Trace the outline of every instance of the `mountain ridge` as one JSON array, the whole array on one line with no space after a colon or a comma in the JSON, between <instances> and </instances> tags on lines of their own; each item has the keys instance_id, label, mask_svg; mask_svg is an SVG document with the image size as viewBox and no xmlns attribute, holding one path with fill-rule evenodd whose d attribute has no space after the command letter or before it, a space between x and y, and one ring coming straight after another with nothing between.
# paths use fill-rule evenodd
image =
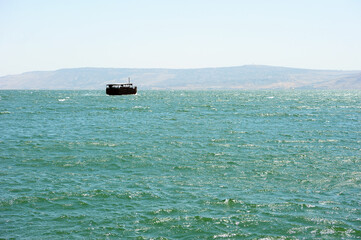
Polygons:
<instances>
[{"instance_id":1,"label":"mountain ridge","mask_svg":"<svg viewBox=\"0 0 361 240\"><path fill-rule=\"evenodd\" d=\"M199 68L178 69L164 68L95 68L91 67L75 68L67 68L50 71L39 71L27 72L20 74L0 77L0 89L20 89L43 90L47 89L60 90L77 90L84 89L88 90L103 89L107 83L122 82L126 82L129 76L133 83L137 85L139 89L248 89L361 89L361 71L323 70L306 69L285 67L261 65L244 65L242 66Z\"/></svg>"}]
</instances>

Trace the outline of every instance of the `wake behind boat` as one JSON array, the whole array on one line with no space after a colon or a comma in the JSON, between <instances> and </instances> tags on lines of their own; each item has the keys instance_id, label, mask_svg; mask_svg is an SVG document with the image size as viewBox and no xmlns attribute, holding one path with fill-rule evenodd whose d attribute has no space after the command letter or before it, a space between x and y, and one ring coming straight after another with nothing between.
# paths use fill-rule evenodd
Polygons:
<instances>
[{"instance_id":1,"label":"wake behind boat","mask_svg":"<svg viewBox=\"0 0 361 240\"><path fill-rule=\"evenodd\" d=\"M130 82L130 78L128 78L128 83L118 84L119 83L111 84L107 84L106 87L106 94L109 95L127 95L136 94L137 92L137 86L135 86Z\"/></svg>"}]
</instances>

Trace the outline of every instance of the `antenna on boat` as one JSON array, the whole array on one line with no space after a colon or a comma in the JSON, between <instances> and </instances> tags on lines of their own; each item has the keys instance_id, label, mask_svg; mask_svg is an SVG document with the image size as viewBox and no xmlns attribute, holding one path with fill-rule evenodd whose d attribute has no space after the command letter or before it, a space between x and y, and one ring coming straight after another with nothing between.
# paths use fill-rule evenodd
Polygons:
<instances>
[{"instance_id":1,"label":"antenna on boat","mask_svg":"<svg viewBox=\"0 0 361 240\"><path fill-rule=\"evenodd\" d=\"M128 77L128 82L130 85L130 77Z\"/></svg>"}]
</instances>

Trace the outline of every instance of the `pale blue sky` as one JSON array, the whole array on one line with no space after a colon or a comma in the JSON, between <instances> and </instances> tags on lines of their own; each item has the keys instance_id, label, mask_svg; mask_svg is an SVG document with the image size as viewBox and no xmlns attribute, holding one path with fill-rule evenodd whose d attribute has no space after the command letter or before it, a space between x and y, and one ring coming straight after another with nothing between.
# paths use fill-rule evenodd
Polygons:
<instances>
[{"instance_id":1,"label":"pale blue sky","mask_svg":"<svg viewBox=\"0 0 361 240\"><path fill-rule=\"evenodd\" d=\"M361 70L361 0L172 0L120 0L116 1L68 0L59 1L41 0L0 0L0 76L38 70L54 70L62 68L87 67L144 68L180 68L221 67L254 64L319 69Z\"/></svg>"}]
</instances>

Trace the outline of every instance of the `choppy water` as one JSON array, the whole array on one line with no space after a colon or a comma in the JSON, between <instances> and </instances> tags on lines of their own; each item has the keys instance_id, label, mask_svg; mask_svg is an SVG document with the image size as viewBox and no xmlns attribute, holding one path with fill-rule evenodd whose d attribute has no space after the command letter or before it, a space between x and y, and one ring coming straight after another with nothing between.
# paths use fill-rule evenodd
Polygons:
<instances>
[{"instance_id":1,"label":"choppy water","mask_svg":"<svg viewBox=\"0 0 361 240\"><path fill-rule=\"evenodd\" d=\"M93 238L104 239L132 238L145 239L212 239L216 238L237 239L361 239L361 91L141 91L135 96L106 96L104 91L0 91L0 238L35 239Z\"/></svg>"}]
</instances>

